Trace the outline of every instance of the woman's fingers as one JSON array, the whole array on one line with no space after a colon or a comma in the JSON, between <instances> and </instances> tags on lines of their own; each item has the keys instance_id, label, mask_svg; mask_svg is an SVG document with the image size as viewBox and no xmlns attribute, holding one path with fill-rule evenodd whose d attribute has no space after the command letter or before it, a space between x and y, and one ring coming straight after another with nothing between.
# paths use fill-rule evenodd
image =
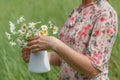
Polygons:
<instances>
[{"instance_id":1,"label":"woman's fingers","mask_svg":"<svg viewBox=\"0 0 120 80\"><path fill-rule=\"evenodd\" d=\"M38 44L33 44L35 45L31 45L30 48L32 50L38 48L40 48L40 45Z\"/></svg>"},{"instance_id":2,"label":"woman's fingers","mask_svg":"<svg viewBox=\"0 0 120 80\"><path fill-rule=\"evenodd\" d=\"M39 37L32 37L34 38L30 38L29 37L28 42L39 39Z\"/></svg>"},{"instance_id":3,"label":"woman's fingers","mask_svg":"<svg viewBox=\"0 0 120 80\"><path fill-rule=\"evenodd\" d=\"M31 38L28 42L27 46L30 47L34 45L39 45L39 37L34 37L36 38Z\"/></svg>"},{"instance_id":4,"label":"woman's fingers","mask_svg":"<svg viewBox=\"0 0 120 80\"><path fill-rule=\"evenodd\" d=\"M29 55L23 54L25 55L22 55L23 60L26 62L28 62L30 57L30 55Z\"/></svg>"},{"instance_id":5,"label":"woman's fingers","mask_svg":"<svg viewBox=\"0 0 120 80\"><path fill-rule=\"evenodd\" d=\"M28 48L23 48L22 53L22 57L25 62L28 62L29 61L30 53L30 49Z\"/></svg>"},{"instance_id":6,"label":"woman's fingers","mask_svg":"<svg viewBox=\"0 0 120 80\"><path fill-rule=\"evenodd\" d=\"M30 51L30 48L23 48L22 50L22 54L24 51Z\"/></svg>"},{"instance_id":7,"label":"woman's fingers","mask_svg":"<svg viewBox=\"0 0 120 80\"><path fill-rule=\"evenodd\" d=\"M46 36L39 36L41 37L36 37L29 39L27 46L30 48L31 52L35 53L41 51L42 50L46 50L50 49L49 43L50 37Z\"/></svg>"},{"instance_id":8,"label":"woman's fingers","mask_svg":"<svg viewBox=\"0 0 120 80\"><path fill-rule=\"evenodd\" d=\"M40 51L43 46L43 44L40 44L39 38L41 37L34 37L36 38L31 38L28 43L27 45L31 50L31 52L35 53L39 51ZM41 46L41 47L40 48L40 46Z\"/></svg>"},{"instance_id":9,"label":"woman's fingers","mask_svg":"<svg viewBox=\"0 0 120 80\"><path fill-rule=\"evenodd\" d=\"M25 62L29 62L30 56L31 55L26 55L25 57L24 55L24 60Z\"/></svg>"},{"instance_id":10,"label":"woman's fingers","mask_svg":"<svg viewBox=\"0 0 120 80\"><path fill-rule=\"evenodd\" d=\"M25 57L25 62L28 63L30 58L31 57L27 57L26 59Z\"/></svg>"},{"instance_id":11,"label":"woman's fingers","mask_svg":"<svg viewBox=\"0 0 120 80\"><path fill-rule=\"evenodd\" d=\"M36 53L40 51L44 50L44 48L35 48L31 50L32 53Z\"/></svg>"},{"instance_id":12,"label":"woman's fingers","mask_svg":"<svg viewBox=\"0 0 120 80\"><path fill-rule=\"evenodd\" d=\"M39 43L38 40L32 40L34 41L30 41L27 45L28 47L32 47L30 46L35 45Z\"/></svg>"},{"instance_id":13,"label":"woman's fingers","mask_svg":"<svg viewBox=\"0 0 120 80\"><path fill-rule=\"evenodd\" d=\"M29 62L30 56L24 56L23 59L25 62Z\"/></svg>"},{"instance_id":14,"label":"woman's fingers","mask_svg":"<svg viewBox=\"0 0 120 80\"><path fill-rule=\"evenodd\" d=\"M36 48L31 50L32 53L36 53L40 51L40 48Z\"/></svg>"}]
</instances>

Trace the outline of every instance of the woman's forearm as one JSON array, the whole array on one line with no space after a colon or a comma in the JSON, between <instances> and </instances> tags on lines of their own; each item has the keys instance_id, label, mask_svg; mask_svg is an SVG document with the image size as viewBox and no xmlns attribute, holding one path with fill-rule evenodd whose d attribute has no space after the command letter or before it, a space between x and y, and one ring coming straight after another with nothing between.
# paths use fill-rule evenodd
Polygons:
<instances>
[{"instance_id":1,"label":"woman's forearm","mask_svg":"<svg viewBox=\"0 0 120 80\"><path fill-rule=\"evenodd\" d=\"M59 40L56 40L55 44L54 45L53 49L57 54L58 52L58 55L62 57L69 65L79 72L84 74L90 77L95 77L100 71L94 68L92 64L91 63L90 59L86 56L82 54L77 52L71 48L69 47L65 44Z\"/></svg>"},{"instance_id":2,"label":"woman's forearm","mask_svg":"<svg viewBox=\"0 0 120 80\"><path fill-rule=\"evenodd\" d=\"M54 52L50 52L48 53L49 59L49 61L51 65L56 66L60 66L60 60L59 55Z\"/></svg>"}]
</instances>

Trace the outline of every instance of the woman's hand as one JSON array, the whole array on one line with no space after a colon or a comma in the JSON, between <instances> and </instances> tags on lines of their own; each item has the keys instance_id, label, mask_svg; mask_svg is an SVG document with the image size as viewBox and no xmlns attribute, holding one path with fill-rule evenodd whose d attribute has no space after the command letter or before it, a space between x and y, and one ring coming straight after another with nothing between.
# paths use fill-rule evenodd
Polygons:
<instances>
[{"instance_id":1,"label":"woman's hand","mask_svg":"<svg viewBox=\"0 0 120 80\"><path fill-rule=\"evenodd\" d=\"M30 49L28 48L23 48L22 51L22 57L24 61L28 63L30 58Z\"/></svg>"},{"instance_id":2,"label":"woman's hand","mask_svg":"<svg viewBox=\"0 0 120 80\"><path fill-rule=\"evenodd\" d=\"M54 43L57 41L55 39L57 38L50 36L40 36L38 37L34 37L29 39L28 41L28 45L27 45L30 49L32 53L36 53L40 51L45 50L52 49L53 46L54 48Z\"/></svg>"}]
</instances>

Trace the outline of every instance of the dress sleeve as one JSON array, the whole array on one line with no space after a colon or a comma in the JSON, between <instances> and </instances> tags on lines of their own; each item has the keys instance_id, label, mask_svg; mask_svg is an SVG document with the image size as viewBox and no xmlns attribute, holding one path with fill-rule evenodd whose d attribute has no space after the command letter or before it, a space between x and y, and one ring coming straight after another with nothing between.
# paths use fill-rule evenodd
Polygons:
<instances>
[{"instance_id":1,"label":"dress sleeve","mask_svg":"<svg viewBox=\"0 0 120 80\"><path fill-rule=\"evenodd\" d=\"M113 14L111 14L104 12L106 13L103 13L96 19L93 30L92 31L90 39L88 44L89 44L86 51L87 55L90 59L93 66L98 69L98 70L103 71L104 65L107 64L111 54L112 47L116 38L117 30L117 15Z\"/></svg>"}]
</instances>

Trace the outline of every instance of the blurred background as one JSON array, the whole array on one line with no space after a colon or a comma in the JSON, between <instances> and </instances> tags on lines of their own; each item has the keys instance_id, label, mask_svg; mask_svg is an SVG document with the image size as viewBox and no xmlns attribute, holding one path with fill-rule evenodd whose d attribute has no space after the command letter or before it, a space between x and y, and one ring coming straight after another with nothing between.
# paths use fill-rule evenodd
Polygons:
<instances>
[{"instance_id":1,"label":"blurred background","mask_svg":"<svg viewBox=\"0 0 120 80\"><path fill-rule=\"evenodd\" d=\"M59 75L59 67L55 67L51 66L51 71L47 73L41 74L30 73L28 70L27 64L22 60L21 55L21 48L19 47L12 47L9 45L4 32L9 30L9 21L13 21L13 22L21 16L24 16L28 22L41 20L42 22L46 23L50 20L56 25L60 27L64 22L73 9L81 3L81 0L68 0L70 1L62 0L0 0L0 80L57 80ZM112 51L111 58L109 64L109 74L110 80L120 80L120 41L120 32L118 32L118 35L114 46ZM109 0L110 4L114 7L118 14L119 19L120 19L120 1L118 0ZM119 20L119 25L120 25L120 21Z\"/></svg>"}]
</instances>

